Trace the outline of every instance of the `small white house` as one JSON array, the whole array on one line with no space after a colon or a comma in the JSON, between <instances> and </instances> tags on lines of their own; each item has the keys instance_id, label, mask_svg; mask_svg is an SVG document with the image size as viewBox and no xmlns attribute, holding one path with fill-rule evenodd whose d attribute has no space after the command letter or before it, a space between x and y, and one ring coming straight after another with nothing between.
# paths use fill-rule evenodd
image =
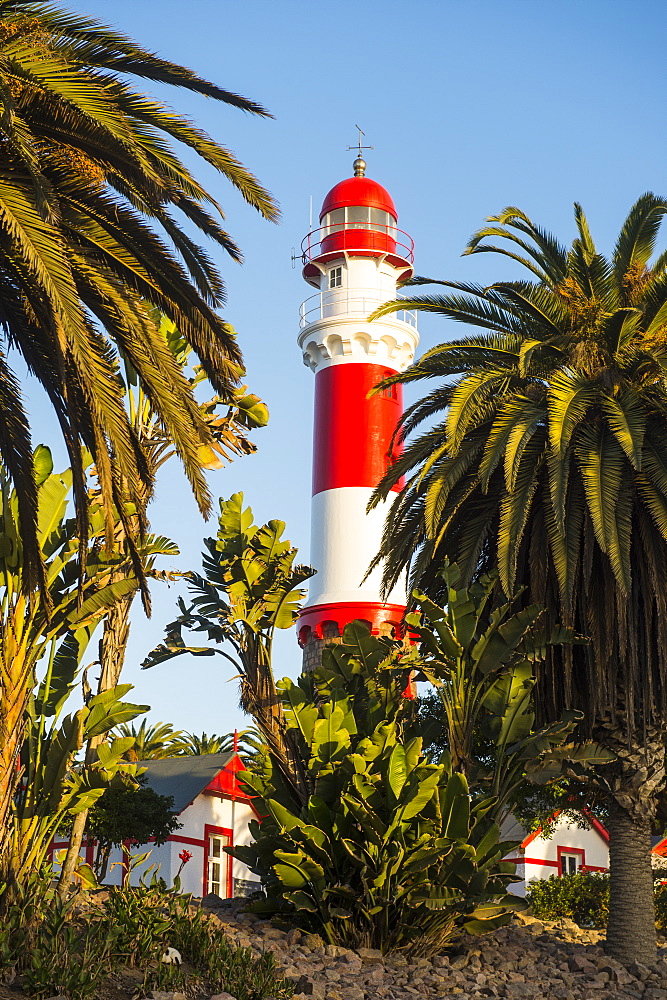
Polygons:
<instances>
[{"instance_id":1,"label":"small white house","mask_svg":"<svg viewBox=\"0 0 667 1000\"><path fill-rule=\"evenodd\" d=\"M604 826L590 813L585 814L589 829L582 829L557 811L551 830L545 832L541 827L530 833L512 818L502 827L502 837L506 840L520 840L519 846L513 850L506 860L516 863L517 882L510 886L511 892L524 897L529 881L548 878L552 875L574 874L578 872L607 872L609 868L609 836Z\"/></svg>"},{"instance_id":2,"label":"small white house","mask_svg":"<svg viewBox=\"0 0 667 1000\"><path fill-rule=\"evenodd\" d=\"M131 881L135 885L151 865L160 865L159 875L170 885L180 868L181 891L200 897L212 892L223 898L248 894L258 886L257 877L241 862L230 857L223 849L228 846L243 845L250 843L249 821L257 816L251 799L244 790L237 774L246 768L237 753L230 752L209 755L176 757L140 762L148 786L158 794L172 796L174 800L173 808L181 825L163 845L129 843L124 846L135 856L150 850L150 856L144 865L132 870ZM119 848L112 850L105 884L120 884L126 871L123 851ZM92 864L97 844L92 842L85 845L85 860ZM53 842L52 852L67 847L66 843Z\"/></svg>"}]
</instances>

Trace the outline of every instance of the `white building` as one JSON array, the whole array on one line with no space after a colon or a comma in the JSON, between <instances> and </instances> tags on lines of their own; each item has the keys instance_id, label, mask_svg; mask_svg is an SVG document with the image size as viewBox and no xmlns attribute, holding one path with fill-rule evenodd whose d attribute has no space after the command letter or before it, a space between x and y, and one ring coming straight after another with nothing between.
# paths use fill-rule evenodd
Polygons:
<instances>
[{"instance_id":1,"label":"white building","mask_svg":"<svg viewBox=\"0 0 667 1000\"><path fill-rule=\"evenodd\" d=\"M239 755L230 753L176 757L141 762L147 783L156 793L173 797L175 810L181 825L163 845L129 843L125 845L134 857L150 850L150 856L145 864L132 871L131 882L135 885L151 865L160 865L159 875L170 885L180 868L182 891L199 897L212 892L223 898L247 894L259 885L257 878L243 863L229 856L223 848L250 843L249 822L257 816L250 798L243 789L237 774L245 769ZM126 870L122 848L112 850L105 884L120 885ZM91 842L84 846L85 860L92 864L97 844ZM52 852L67 847L67 842L53 842ZM183 865L184 851L191 856Z\"/></svg>"},{"instance_id":2,"label":"white building","mask_svg":"<svg viewBox=\"0 0 667 1000\"><path fill-rule=\"evenodd\" d=\"M556 813L552 827L546 832L541 827L531 833L511 818L502 828L503 840L520 840L519 846L513 850L506 860L516 862L517 881L509 887L514 894L525 896L528 884L533 880L546 879L553 875L574 874L578 872L607 872L609 868L609 836L604 826L591 814L585 815L589 828L585 829L568 819L564 814Z\"/></svg>"}]
</instances>

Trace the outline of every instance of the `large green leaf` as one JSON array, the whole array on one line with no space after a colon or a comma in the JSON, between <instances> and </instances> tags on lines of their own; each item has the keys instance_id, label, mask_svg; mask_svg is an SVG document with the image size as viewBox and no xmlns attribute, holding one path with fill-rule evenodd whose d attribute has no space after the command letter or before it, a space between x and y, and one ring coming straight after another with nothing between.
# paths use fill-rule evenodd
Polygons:
<instances>
[{"instance_id":1,"label":"large green leaf","mask_svg":"<svg viewBox=\"0 0 667 1000\"><path fill-rule=\"evenodd\" d=\"M389 785L396 799L399 799L407 778L407 770L405 748L398 743L391 752L388 765L388 779Z\"/></svg>"}]
</instances>

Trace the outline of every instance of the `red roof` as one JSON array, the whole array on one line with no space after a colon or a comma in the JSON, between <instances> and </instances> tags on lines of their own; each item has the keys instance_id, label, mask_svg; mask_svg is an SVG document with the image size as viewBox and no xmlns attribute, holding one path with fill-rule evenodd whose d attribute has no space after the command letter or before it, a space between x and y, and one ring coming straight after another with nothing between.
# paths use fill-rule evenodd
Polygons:
<instances>
[{"instance_id":1,"label":"red roof","mask_svg":"<svg viewBox=\"0 0 667 1000\"><path fill-rule=\"evenodd\" d=\"M327 213L337 208L352 206L366 206L380 209L390 213L396 220L398 217L397 212L391 197L384 187L377 182L367 177L350 177L336 184L325 197L320 216L320 220Z\"/></svg>"}]
</instances>

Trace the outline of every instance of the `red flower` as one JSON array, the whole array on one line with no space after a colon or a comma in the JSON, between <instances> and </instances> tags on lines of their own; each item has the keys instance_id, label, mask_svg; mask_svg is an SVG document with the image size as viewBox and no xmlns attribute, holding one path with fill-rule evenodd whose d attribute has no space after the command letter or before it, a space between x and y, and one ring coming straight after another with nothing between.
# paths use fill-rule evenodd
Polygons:
<instances>
[{"instance_id":1,"label":"red flower","mask_svg":"<svg viewBox=\"0 0 667 1000\"><path fill-rule=\"evenodd\" d=\"M179 859L181 860L184 866L193 857L192 853L184 849L179 855Z\"/></svg>"}]
</instances>

